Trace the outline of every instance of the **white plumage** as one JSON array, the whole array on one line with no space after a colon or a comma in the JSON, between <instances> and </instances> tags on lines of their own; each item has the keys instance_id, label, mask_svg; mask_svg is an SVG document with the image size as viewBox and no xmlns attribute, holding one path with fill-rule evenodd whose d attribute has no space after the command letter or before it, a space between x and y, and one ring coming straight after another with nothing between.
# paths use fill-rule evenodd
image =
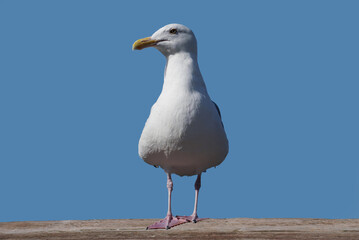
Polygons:
<instances>
[{"instance_id":1,"label":"white plumage","mask_svg":"<svg viewBox=\"0 0 359 240\"><path fill-rule=\"evenodd\" d=\"M139 50L148 47L155 47L167 58L162 92L152 108L142 133L139 143L139 154L142 159L149 164L162 167L167 174L167 185L169 193L169 203L167 217L163 220L152 225L148 228L169 228L190 221L198 222L197 211L198 194L201 182L201 173L207 169L218 165L224 160L228 152L228 142L221 118L219 109L209 96L197 62L197 42L192 30L180 24L170 24L158 30L150 37L137 40L132 47ZM178 217L174 218L171 211L172 173L182 176L198 175L195 187L196 192L194 213L190 216Z\"/></svg>"},{"instance_id":2,"label":"white plumage","mask_svg":"<svg viewBox=\"0 0 359 240\"><path fill-rule=\"evenodd\" d=\"M197 62L197 53L196 40L191 30L182 25L176 24L170 24L158 30L150 39L169 39L168 34L168 30L173 29L177 29L176 42L173 43L177 51L174 53L172 49L168 50L170 44L166 41L159 42L155 47L165 54L167 60L163 88L159 98L153 106L149 117L143 130L139 143L139 155L146 162L152 165L159 166L164 169L167 173L174 173L181 176L198 174L211 167L219 165L225 158L228 152L228 141L218 112L215 105L210 99ZM180 34L186 35L180 38Z\"/></svg>"}]
</instances>

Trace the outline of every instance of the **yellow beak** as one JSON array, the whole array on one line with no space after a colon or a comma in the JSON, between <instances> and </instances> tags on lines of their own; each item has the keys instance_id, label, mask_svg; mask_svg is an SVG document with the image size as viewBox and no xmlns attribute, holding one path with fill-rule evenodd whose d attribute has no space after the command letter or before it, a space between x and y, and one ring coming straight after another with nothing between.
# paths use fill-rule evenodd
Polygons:
<instances>
[{"instance_id":1,"label":"yellow beak","mask_svg":"<svg viewBox=\"0 0 359 240\"><path fill-rule=\"evenodd\" d=\"M157 41L158 42L160 41L158 40L151 39L151 37L147 37L145 38L140 39L136 41L135 41L132 47L132 50L142 50L142 49L156 45Z\"/></svg>"}]
</instances>

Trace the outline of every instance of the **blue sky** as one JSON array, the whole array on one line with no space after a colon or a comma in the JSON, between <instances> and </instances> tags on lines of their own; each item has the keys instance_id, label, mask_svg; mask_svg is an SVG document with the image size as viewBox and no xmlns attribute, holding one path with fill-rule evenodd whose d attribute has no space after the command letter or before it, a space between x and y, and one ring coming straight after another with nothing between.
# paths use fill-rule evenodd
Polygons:
<instances>
[{"instance_id":1,"label":"blue sky","mask_svg":"<svg viewBox=\"0 0 359 240\"><path fill-rule=\"evenodd\" d=\"M161 1L0 1L0 221L83 219L160 218L165 216L167 205L166 174L160 169L156 169L142 161L137 154L138 140L152 105L156 100L162 88L165 59L155 48L135 52L131 50L132 43L139 38L148 36L167 23L182 23L191 28L197 36L199 51L199 64L211 97L220 106L230 145L230 151L226 160L216 169L210 169L203 175L199 203L199 216L216 218L239 217L272 217L359 218L359 93L358 1L219 1L215 2L185 1L177 2ZM193 207L195 177L182 177L174 176L173 211L177 215L191 214Z\"/></svg>"}]
</instances>

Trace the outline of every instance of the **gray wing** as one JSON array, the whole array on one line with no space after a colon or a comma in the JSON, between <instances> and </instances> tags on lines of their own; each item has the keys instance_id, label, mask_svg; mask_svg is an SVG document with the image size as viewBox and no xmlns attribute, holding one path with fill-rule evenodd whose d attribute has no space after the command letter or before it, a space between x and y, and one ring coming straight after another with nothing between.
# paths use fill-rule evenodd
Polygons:
<instances>
[{"instance_id":1,"label":"gray wing","mask_svg":"<svg viewBox=\"0 0 359 240\"><path fill-rule=\"evenodd\" d=\"M222 127L224 127L221 116L221 113L219 108L217 104L213 101L212 101L216 108L221 120Z\"/></svg>"}]
</instances>

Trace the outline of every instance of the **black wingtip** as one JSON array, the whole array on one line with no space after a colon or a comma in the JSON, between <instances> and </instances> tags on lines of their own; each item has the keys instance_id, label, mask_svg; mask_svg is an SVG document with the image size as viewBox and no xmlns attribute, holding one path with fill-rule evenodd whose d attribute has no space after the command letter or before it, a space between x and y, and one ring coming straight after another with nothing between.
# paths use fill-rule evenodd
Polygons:
<instances>
[{"instance_id":1,"label":"black wingtip","mask_svg":"<svg viewBox=\"0 0 359 240\"><path fill-rule=\"evenodd\" d=\"M215 106L220 117L220 118L222 121L221 113L219 108L217 104L213 101L212 101ZM222 128L223 127L224 127L223 123L221 120Z\"/></svg>"},{"instance_id":2,"label":"black wingtip","mask_svg":"<svg viewBox=\"0 0 359 240\"><path fill-rule=\"evenodd\" d=\"M221 113L219 108L217 104L213 101L212 101L215 106L220 117L221 119Z\"/></svg>"}]
</instances>

